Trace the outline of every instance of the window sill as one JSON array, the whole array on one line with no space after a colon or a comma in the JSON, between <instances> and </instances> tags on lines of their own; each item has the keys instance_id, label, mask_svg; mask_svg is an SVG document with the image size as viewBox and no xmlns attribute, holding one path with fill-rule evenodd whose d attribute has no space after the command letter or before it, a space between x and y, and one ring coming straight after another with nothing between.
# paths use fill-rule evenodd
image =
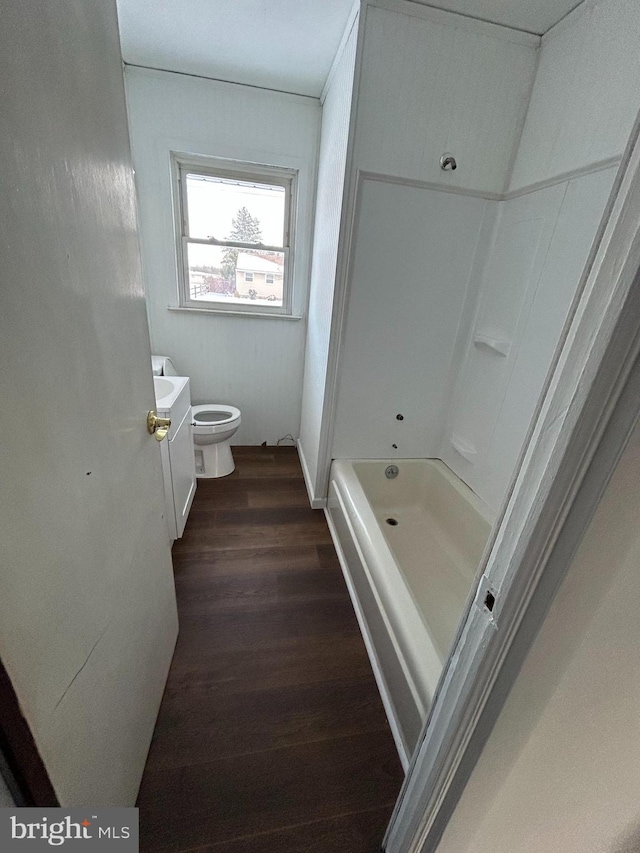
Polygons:
<instances>
[{"instance_id":1,"label":"window sill","mask_svg":"<svg viewBox=\"0 0 640 853\"><path fill-rule=\"evenodd\" d=\"M197 308L177 306L167 306L167 310L172 312L215 315L220 316L244 317L277 320L290 320L299 321L303 319L302 315L283 314L253 311L220 310L211 308Z\"/></svg>"}]
</instances>

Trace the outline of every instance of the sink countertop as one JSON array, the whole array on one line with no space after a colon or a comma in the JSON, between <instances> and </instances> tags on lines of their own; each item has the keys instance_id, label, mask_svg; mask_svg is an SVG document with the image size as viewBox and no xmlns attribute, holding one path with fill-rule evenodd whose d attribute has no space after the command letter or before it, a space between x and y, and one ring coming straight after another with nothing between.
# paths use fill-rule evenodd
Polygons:
<instances>
[{"instance_id":1,"label":"sink countertop","mask_svg":"<svg viewBox=\"0 0 640 853\"><path fill-rule=\"evenodd\" d=\"M189 378L176 376L154 376L154 382L156 405L157 411L169 411L186 385L189 383ZM168 389L167 385L171 386Z\"/></svg>"}]
</instances>

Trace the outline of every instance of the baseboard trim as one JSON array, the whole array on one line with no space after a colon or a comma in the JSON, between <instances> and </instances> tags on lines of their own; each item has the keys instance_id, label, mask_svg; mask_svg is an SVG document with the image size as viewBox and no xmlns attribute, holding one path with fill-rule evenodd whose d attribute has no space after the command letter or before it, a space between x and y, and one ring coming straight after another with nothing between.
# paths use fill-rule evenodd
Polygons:
<instances>
[{"instance_id":1,"label":"baseboard trim","mask_svg":"<svg viewBox=\"0 0 640 853\"><path fill-rule=\"evenodd\" d=\"M303 473L303 477L310 503L312 509L325 509L327 502L325 498L316 498L314 489L305 455L301 443L300 439L296 439L296 445Z\"/></svg>"}]
</instances>

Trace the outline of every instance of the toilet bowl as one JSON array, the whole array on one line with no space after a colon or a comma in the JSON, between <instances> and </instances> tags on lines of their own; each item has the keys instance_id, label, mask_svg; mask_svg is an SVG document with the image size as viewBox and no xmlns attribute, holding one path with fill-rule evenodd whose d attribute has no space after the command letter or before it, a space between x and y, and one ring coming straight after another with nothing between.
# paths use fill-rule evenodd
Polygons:
<instances>
[{"instance_id":1,"label":"toilet bowl","mask_svg":"<svg viewBox=\"0 0 640 853\"><path fill-rule=\"evenodd\" d=\"M212 478L225 476L233 472L235 465L231 451L230 440L241 424L241 411L233 406L222 404L200 404L192 407L192 428L196 461L196 473L199 478Z\"/></svg>"}]
</instances>

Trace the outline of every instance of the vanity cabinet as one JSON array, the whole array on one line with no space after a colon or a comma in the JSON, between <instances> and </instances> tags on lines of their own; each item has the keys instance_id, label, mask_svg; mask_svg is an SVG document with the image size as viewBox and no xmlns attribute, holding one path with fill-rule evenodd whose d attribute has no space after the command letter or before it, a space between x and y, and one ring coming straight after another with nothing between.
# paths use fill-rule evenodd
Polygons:
<instances>
[{"instance_id":1,"label":"vanity cabinet","mask_svg":"<svg viewBox=\"0 0 640 853\"><path fill-rule=\"evenodd\" d=\"M173 383L180 381L181 385L176 396L170 395L170 405L166 408L160 408L161 403L158 399L158 416L171 418L171 426L165 440L161 442L161 450L168 530L172 541L182 536L186 522L196 490L195 458L193 445L189 380L181 377L169 377Z\"/></svg>"}]
</instances>

